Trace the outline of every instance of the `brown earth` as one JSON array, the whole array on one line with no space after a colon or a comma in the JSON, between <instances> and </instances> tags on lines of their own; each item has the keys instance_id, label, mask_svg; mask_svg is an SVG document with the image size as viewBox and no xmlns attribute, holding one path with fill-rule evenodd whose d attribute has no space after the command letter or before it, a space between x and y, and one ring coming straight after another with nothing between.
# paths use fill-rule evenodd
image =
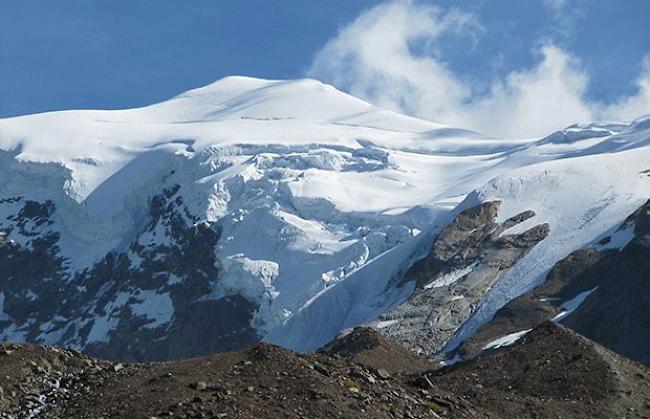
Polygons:
<instances>
[{"instance_id":1,"label":"brown earth","mask_svg":"<svg viewBox=\"0 0 650 419\"><path fill-rule=\"evenodd\" d=\"M611 352L559 325L546 322L512 346L488 356L441 370L427 358L417 356L398 345L386 340L372 329L358 329L332 343L318 353L302 354L266 344L260 344L248 350L170 362L126 365L93 359L77 352L34 345L0 345L0 418L180 418L564 418L650 418L650 370Z\"/></svg>"}]
</instances>

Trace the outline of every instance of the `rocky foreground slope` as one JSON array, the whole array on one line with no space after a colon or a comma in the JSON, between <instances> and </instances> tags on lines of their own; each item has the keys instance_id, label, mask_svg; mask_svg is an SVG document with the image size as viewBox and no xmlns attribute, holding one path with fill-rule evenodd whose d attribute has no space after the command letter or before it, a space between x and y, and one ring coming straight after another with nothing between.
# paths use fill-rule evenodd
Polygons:
<instances>
[{"instance_id":1,"label":"rocky foreground slope","mask_svg":"<svg viewBox=\"0 0 650 419\"><path fill-rule=\"evenodd\" d=\"M0 374L3 378L0 390L0 418L130 418L325 418L646 418L650 417L650 370L613 353L559 325L548 322L539 326L513 346L473 361L441 369L426 358L417 356L382 337L371 329L357 329L316 353L302 354L268 344L261 344L247 350L179 361L149 364L122 364L89 358L77 352L34 345L2 345L0 349Z\"/></svg>"}]
</instances>

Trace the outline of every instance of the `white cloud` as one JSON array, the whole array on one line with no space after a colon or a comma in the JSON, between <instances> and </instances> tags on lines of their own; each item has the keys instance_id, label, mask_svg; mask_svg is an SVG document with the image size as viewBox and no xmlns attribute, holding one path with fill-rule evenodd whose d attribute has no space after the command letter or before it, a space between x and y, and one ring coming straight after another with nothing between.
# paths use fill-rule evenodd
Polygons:
<instances>
[{"instance_id":1,"label":"white cloud","mask_svg":"<svg viewBox=\"0 0 650 419\"><path fill-rule=\"evenodd\" d=\"M459 30L471 24L471 16L455 12L443 15L438 8L431 6L416 6L406 2L380 5L361 15L356 21L339 33L338 37L328 43L316 57L309 72L313 76L320 77L361 97L371 98L378 105L405 110L417 114L426 107L433 114L445 113L446 107L442 101L430 101L431 95L443 95L453 102L463 100L470 92L442 63L428 55L415 55L410 46L418 42L431 45L443 33Z\"/></svg>"},{"instance_id":2,"label":"white cloud","mask_svg":"<svg viewBox=\"0 0 650 419\"><path fill-rule=\"evenodd\" d=\"M557 13L562 11L564 8L567 2L567 0L545 0L542 2L546 5L545 6L549 8L553 11Z\"/></svg>"},{"instance_id":3,"label":"white cloud","mask_svg":"<svg viewBox=\"0 0 650 419\"><path fill-rule=\"evenodd\" d=\"M482 97L476 97L467 103L456 104L458 111L463 113L463 118L455 122L461 125L466 123L470 127L480 131L484 126L487 133L509 137L524 136L539 136L579 121L588 121L594 119L594 112L582 101L589 79L579 68L575 59L564 51L552 45L545 45L540 50L542 58L539 64L530 70L510 73L504 81L495 81L490 92Z\"/></svg>"},{"instance_id":4,"label":"white cloud","mask_svg":"<svg viewBox=\"0 0 650 419\"><path fill-rule=\"evenodd\" d=\"M473 35L483 30L472 15L454 10L445 12L434 6L417 4L410 1L399 1L381 5L367 11L346 27L317 54L309 71L310 76L318 78L378 105L408 113L419 117L479 131L489 134L508 137L541 136L572 123L612 117L631 118L650 112L650 59L647 63L645 75L639 81L639 93L612 106L590 103L584 99L589 79L578 60L569 53L550 43L537 47L540 59L534 67L524 71L512 72L503 79L493 81L487 93L479 93L449 69L435 47L442 37L450 35L460 36Z\"/></svg>"},{"instance_id":5,"label":"white cloud","mask_svg":"<svg viewBox=\"0 0 650 419\"><path fill-rule=\"evenodd\" d=\"M605 108L601 113L612 118L625 119L632 119L650 113L650 55L644 59L642 73L636 82L637 90L637 94L622 99L618 102Z\"/></svg>"}]
</instances>

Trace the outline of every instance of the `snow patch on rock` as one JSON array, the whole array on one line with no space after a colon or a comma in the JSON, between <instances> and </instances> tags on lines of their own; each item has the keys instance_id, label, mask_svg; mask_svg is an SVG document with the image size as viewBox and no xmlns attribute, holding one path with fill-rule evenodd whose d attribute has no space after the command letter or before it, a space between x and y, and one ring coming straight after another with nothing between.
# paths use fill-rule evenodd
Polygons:
<instances>
[{"instance_id":1,"label":"snow patch on rock","mask_svg":"<svg viewBox=\"0 0 650 419\"><path fill-rule=\"evenodd\" d=\"M504 347L509 346L513 344L532 330L533 329L528 329L509 334L490 342L483 347L483 350L494 349L498 349Z\"/></svg>"}]
</instances>

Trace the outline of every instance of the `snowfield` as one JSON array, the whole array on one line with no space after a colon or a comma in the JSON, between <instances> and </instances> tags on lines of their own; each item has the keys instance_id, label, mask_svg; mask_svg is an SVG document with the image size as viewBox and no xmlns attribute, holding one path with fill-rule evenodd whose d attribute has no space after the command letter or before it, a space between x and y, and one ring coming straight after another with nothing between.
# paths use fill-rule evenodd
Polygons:
<instances>
[{"instance_id":1,"label":"snowfield","mask_svg":"<svg viewBox=\"0 0 650 419\"><path fill-rule=\"evenodd\" d=\"M51 200L56 206L53 225L40 228L60 232L60 256L66 258L69 273L87 269L111 251L122 251L136 237L142 246L166 242L164 229L140 234L150 198L169 185L177 184L191 215L188 224L209 223L219 227L220 239L215 249L220 271L204 301L238 294L257 305L253 325L266 340L300 350L315 349L346 328L373 320L387 309L408 297L409 289L396 290L388 286L416 259L424 255L433 235L460 210L489 200L502 200L501 221L530 208L538 215L512 229L520 231L543 222L550 223L551 235L516 264L492 290L477 313L463 328L450 347L473 331L510 299L538 284L551 266L574 249L596 242L650 197L650 124L650 116L631 122L613 122L576 125L542 139L501 140L383 110L314 80L272 81L232 76L145 108L109 111L83 110L52 112L0 120L0 199L17 195L36 201ZM130 306L134 314L151 318L148 328L162 327L174 319L174 304L167 293L147 290L111 301L112 305ZM96 319L91 333L93 341L105 341L115 323L109 314ZM0 204L0 229L16 208ZM29 239L13 231L8 238L29 247ZM21 339L20 331L5 329L0 338ZM169 283L182 284L184 279L169 275ZM134 254L130 263L137 268L141 262Z\"/></svg>"}]
</instances>

